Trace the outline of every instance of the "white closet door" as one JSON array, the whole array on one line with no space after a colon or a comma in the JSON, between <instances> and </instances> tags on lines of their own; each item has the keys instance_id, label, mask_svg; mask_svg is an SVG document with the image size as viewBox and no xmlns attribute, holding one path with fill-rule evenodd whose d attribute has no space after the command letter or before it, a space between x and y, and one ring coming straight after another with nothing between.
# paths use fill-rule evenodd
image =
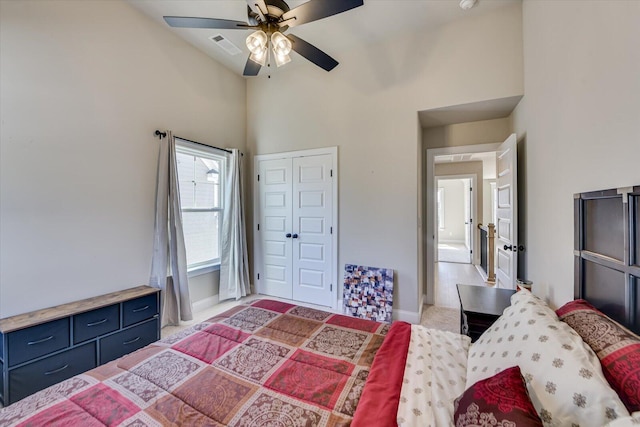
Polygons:
<instances>
[{"instance_id":1,"label":"white closet door","mask_svg":"<svg viewBox=\"0 0 640 427\"><path fill-rule=\"evenodd\" d=\"M293 158L293 233L292 237L293 247L293 300L328 306L332 306L332 261L333 257L332 250L331 221L333 210L332 160L332 156L327 154L314 156Z\"/></svg>"},{"instance_id":2,"label":"white closet door","mask_svg":"<svg viewBox=\"0 0 640 427\"><path fill-rule=\"evenodd\" d=\"M259 230L257 242L259 246L256 250L260 267L261 276L258 282L258 293L292 299L292 273L293 269L292 238L286 235L292 233L292 159L260 160L259 176L262 178L259 182Z\"/></svg>"}]
</instances>

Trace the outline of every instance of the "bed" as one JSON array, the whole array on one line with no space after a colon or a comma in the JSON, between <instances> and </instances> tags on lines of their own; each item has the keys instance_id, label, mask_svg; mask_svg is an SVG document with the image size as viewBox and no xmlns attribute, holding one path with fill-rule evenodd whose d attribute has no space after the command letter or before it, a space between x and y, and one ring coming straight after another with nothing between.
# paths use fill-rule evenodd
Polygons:
<instances>
[{"instance_id":1,"label":"bed","mask_svg":"<svg viewBox=\"0 0 640 427\"><path fill-rule=\"evenodd\" d=\"M473 426L601 426L620 427L640 423L634 416L640 413L640 339L636 334L638 322L635 286L640 282L638 266L638 213L640 186L620 191L585 193L576 197L576 299L555 311L528 290L517 291L501 317L473 344L465 336L401 322L388 325L265 299L242 305L128 355L25 398L0 412L0 426L72 425L119 426L209 425L214 426ZM603 247L599 240L611 238L612 217L603 214L608 211L621 222L622 259L597 252ZM614 270L617 287L603 293L597 285L609 272L601 269ZM598 229L604 222L607 232Z\"/></svg>"}]
</instances>

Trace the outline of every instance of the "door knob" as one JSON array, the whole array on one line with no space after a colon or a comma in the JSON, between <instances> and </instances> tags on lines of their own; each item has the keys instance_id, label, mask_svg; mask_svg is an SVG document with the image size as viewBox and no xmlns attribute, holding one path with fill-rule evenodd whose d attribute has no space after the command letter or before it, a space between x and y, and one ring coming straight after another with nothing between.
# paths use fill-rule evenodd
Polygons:
<instances>
[{"instance_id":1,"label":"door knob","mask_svg":"<svg viewBox=\"0 0 640 427\"><path fill-rule=\"evenodd\" d=\"M291 238L292 236L292 234L290 233L288 233L284 236L287 238Z\"/></svg>"},{"instance_id":2,"label":"door knob","mask_svg":"<svg viewBox=\"0 0 640 427\"><path fill-rule=\"evenodd\" d=\"M292 238L296 239L297 237L298 239L298 234L295 234L295 232L292 236Z\"/></svg>"}]
</instances>

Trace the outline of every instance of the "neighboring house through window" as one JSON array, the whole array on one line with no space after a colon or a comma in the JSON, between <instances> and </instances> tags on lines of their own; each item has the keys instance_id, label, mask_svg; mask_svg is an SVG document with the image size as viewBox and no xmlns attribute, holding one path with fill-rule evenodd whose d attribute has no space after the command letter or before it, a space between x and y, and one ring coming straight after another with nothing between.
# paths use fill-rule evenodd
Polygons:
<instances>
[{"instance_id":1,"label":"neighboring house through window","mask_svg":"<svg viewBox=\"0 0 640 427\"><path fill-rule=\"evenodd\" d=\"M180 199L188 271L190 276L202 274L219 268L220 260L220 234L223 206L222 185L226 157L215 154L207 149L198 150L189 145L182 144L177 139L176 150L176 160L178 172Z\"/></svg>"}]
</instances>

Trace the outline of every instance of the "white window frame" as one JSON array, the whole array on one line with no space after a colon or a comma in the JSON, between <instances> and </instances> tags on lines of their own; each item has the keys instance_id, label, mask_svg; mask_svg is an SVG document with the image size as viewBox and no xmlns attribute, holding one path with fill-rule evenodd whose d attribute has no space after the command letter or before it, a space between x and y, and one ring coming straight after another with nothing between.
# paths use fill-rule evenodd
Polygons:
<instances>
[{"instance_id":1,"label":"white window frame","mask_svg":"<svg viewBox=\"0 0 640 427\"><path fill-rule=\"evenodd\" d=\"M220 240L222 227L222 222L224 207L224 174L226 170L227 157L224 152L213 147L209 148L176 138L176 153L184 154L197 157L214 160L220 162L219 181L219 187L220 191L219 198L220 202L219 207L209 208L183 208L181 205L181 214L184 212L218 212L218 228L219 232L218 237L218 252L221 252ZM219 257L197 263L187 265L187 271L188 277L193 277L219 270L221 259ZM179 175L177 180L181 181Z\"/></svg>"},{"instance_id":2,"label":"white window frame","mask_svg":"<svg viewBox=\"0 0 640 427\"><path fill-rule=\"evenodd\" d=\"M445 194L444 187L438 187L436 196L437 214L438 227L441 231L446 228L445 223Z\"/></svg>"}]
</instances>

